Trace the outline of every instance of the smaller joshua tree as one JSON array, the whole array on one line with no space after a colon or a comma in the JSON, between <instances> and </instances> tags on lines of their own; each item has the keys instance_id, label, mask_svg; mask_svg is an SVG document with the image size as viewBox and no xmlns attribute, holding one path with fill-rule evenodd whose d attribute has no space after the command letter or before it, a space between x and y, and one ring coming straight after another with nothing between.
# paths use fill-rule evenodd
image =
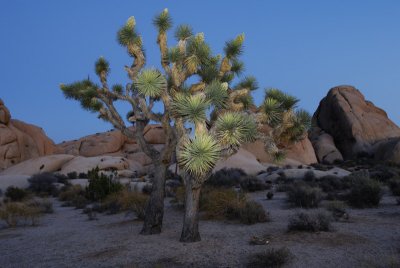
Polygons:
<instances>
[{"instance_id":1,"label":"smaller joshua tree","mask_svg":"<svg viewBox=\"0 0 400 268\"><path fill-rule=\"evenodd\" d=\"M265 95L264 101L260 107L256 111L256 118L259 130L257 138L263 141L265 145L265 149L273 158L277 162L282 161L285 157L285 149L294 143L302 140L306 137L307 133L311 126L311 117L309 113L302 109L296 109L296 106L299 101L298 99L277 89L267 89Z\"/></svg>"}]
</instances>

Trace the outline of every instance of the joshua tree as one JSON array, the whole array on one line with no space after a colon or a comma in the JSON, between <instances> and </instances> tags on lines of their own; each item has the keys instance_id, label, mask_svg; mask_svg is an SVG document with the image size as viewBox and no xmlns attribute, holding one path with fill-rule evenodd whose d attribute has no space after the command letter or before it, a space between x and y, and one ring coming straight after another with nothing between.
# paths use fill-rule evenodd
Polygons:
<instances>
[{"instance_id":1,"label":"joshua tree","mask_svg":"<svg viewBox=\"0 0 400 268\"><path fill-rule=\"evenodd\" d=\"M201 33L194 35L190 26L180 24L175 31L176 45L169 48L167 44L167 31L173 26L167 8L152 20L158 31L157 42L159 46L163 71L152 69L145 69L145 57L141 37L135 29L135 20L132 16L118 32L117 39L133 59L132 65L124 67L131 81L125 87L117 84L110 87L107 81L110 71L108 62L103 58L98 59L94 67L100 81L99 85L88 79L60 86L66 98L71 98L79 101L84 109L97 113L100 118L109 122L129 138L135 138L145 154L152 159L155 169L151 196L145 212L145 221L141 234L153 234L161 232L162 225L165 178L166 170L171 163L171 155L176 150L179 165L184 176L186 192L186 209L181 241L200 241L198 230L198 208L199 196L202 184L209 176L218 159L235 151L242 142L250 141L256 133L256 124L243 110L249 107L251 100L249 92L257 88L255 79L251 77L245 78L235 86L229 86L233 79L243 71L243 63L237 59L242 52L243 34L225 44L224 56L214 56ZM161 123L166 137L165 146L160 152L146 142L143 133L149 121ZM132 110L129 114L129 120L134 123L134 128L129 128L114 105L114 101L125 101L131 105ZM161 102L163 109L161 113L156 113L154 107L155 102ZM194 125L194 132L190 132L190 124ZM188 85L188 81L197 81Z\"/></svg>"},{"instance_id":2,"label":"joshua tree","mask_svg":"<svg viewBox=\"0 0 400 268\"><path fill-rule=\"evenodd\" d=\"M259 132L258 130L257 138L263 141L265 145L265 150L278 162L285 158L285 149L292 144L305 138L308 130L311 126L311 117L309 113L302 109L296 109L296 106L299 100L296 98L277 89L266 89L264 101L256 111L256 118L258 125Z\"/></svg>"}]
</instances>

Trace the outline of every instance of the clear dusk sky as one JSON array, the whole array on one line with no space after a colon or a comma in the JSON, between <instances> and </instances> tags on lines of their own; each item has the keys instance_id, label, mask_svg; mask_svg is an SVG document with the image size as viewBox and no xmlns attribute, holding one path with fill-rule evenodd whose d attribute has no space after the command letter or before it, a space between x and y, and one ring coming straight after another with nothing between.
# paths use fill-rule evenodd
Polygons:
<instances>
[{"instance_id":1,"label":"clear dusk sky","mask_svg":"<svg viewBox=\"0 0 400 268\"><path fill-rule=\"evenodd\" d=\"M264 87L279 88L302 99L299 106L313 113L330 88L342 84L354 85L374 104L384 109L395 123L400 124L400 0L308 0L258 1L212 0L190 1L176 0L172 1L74 0L25 0L0 0L0 96L12 113L12 117L40 126L56 142L78 138L90 134L111 129L111 125L97 119L96 115L82 110L77 102L64 99L59 87L59 83L67 83L89 77L96 79L93 69L94 62L99 56L103 56L110 61L111 69L110 83L124 83L128 81L122 66L131 64L130 59L116 41L116 32L129 16L135 16L138 30L142 34L146 50L148 67L159 67L159 55L156 43L156 31L151 22L154 15L167 7L174 20L174 25L189 23L196 32L204 32L206 38L215 53L221 53L225 41L245 32L245 49L242 59L246 65L245 75L255 75L261 88L254 94L257 103L261 102ZM170 45L174 44L173 35L171 31Z\"/></svg>"}]
</instances>

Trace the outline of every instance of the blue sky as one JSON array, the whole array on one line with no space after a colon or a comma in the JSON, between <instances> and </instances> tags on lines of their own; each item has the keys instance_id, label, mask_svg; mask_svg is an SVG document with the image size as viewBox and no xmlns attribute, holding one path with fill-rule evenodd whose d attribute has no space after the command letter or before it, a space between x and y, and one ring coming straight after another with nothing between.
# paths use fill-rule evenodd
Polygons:
<instances>
[{"instance_id":1,"label":"blue sky","mask_svg":"<svg viewBox=\"0 0 400 268\"><path fill-rule=\"evenodd\" d=\"M82 110L77 102L64 99L58 84L71 82L88 77L94 78L93 65L98 56L104 56L111 64L111 82L128 82L122 66L130 63L130 59L116 41L116 32L129 16L135 16L138 29L143 37L147 55L147 66L159 67L159 55L156 43L156 32L151 22L154 15L168 7L176 25L183 23L191 24L196 32L203 32L215 53L220 53L225 41L243 32L246 36L245 52L242 58L246 65L246 74L256 76L261 87L253 96L260 103L265 86L279 88L300 98L300 106L313 113L321 100L332 86L344 84L354 85L372 102L385 110L393 121L399 125L400 73L400 1L351 0L321 1L316 0L250 1L132 1L77 0L59 1L38 1L1 0L0 17L0 82L0 95L10 110L13 117L42 127L56 143L113 128L109 124L97 119L95 115Z\"/></svg>"}]
</instances>

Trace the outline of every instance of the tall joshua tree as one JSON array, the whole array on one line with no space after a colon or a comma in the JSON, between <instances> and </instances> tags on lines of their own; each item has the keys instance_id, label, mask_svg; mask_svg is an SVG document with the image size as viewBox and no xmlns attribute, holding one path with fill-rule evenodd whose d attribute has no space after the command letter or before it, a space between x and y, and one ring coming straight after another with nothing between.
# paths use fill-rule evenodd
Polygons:
<instances>
[{"instance_id":1,"label":"tall joshua tree","mask_svg":"<svg viewBox=\"0 0 400 268\"><path fill-rule=\"evenodd\" d=\"M145 154L152 159L155 169L151 196L145 212L145 220L141 234L153 234L161 232L163 215L165 176L166 170L171 163L171 155L176 151L186 187L186 209L181 241L196 241L200 239L198 231L198 205L201 186L209 176L218 159L235 151L242 142L249 141L254 137L256 130L255 122L243 110L248 107L251 100L249 92L257 88L254 77L245 78L235 86L229 86L233 79L243 71L243 63L237 59L242 52L243 34L225 44L224 56L214 56L202 33L194 35L190 26L182 24L176 28L175 35L178 44L169 48L167 44L167 32L172 26L172 21L167 8L152 20L158 31L157 41L160 50L162 70L146 69L142 39L135 27L135 19L131 16L117 34L118 42L126 49L129 56L133 58L132 66L124 66L131 82L124 86L117 84L110 87L107 81L110 71L108 62L102 57L95 62L95 70L101 83L97 84L88 79L61 86L64 96L79 101L84 109L97 113L98 117L109 122L129 138L135 138ZM166 137L164 148L159 152L143 138L144 128L151 121L161 123ZM135 128L128 128L114 104L115 100L129 103L132 109L129 115L130 121L134 122ZM157 101L162 103L163 110L159 113L155 112L154 105ZM190 122L194 127L194 133L189 130ZM197 82L189 84L188 80Z\"/></svg>"}]
</instances>

